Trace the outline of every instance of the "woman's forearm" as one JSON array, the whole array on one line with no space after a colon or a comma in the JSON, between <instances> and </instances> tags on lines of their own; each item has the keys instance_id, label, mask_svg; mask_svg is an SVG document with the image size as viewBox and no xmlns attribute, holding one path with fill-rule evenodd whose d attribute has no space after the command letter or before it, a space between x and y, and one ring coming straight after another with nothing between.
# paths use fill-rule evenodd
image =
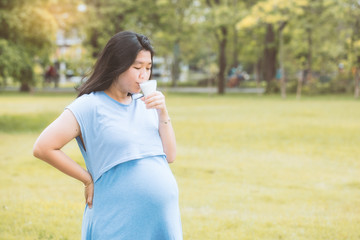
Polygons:
<instances>
[{"instance_id":1,"label":"woman's forearm","mask_svg":"<svg viewBox=\"0 0 360 240\"><path fill-rule=\"evenodd\" d=\"M151 109L157 109L158 116L159 120L159 132L162 142L163 149L167 157L167 161L170 163L175 161L176 153L176 142L175 135L165 103L165 98L163 94L159 91L155 91L155 92L146 97L141 98L146 103L146 108Z\"/></svg>"},{"instance_id":2,"label":"woman's forearm","mask_svg":"<svg viewBox=\"0 0 360 240\"><path fill-rule=\"evenodd\" d=\"M164 151L167 156L167 161L170 163L174 162L176 157L176 140L174 131L171 122L168 112L165 110L158 112L159 118L159 131Z\"/></svg>"},{"instance_id":3,"label":"woman's forearm","mask_svg":"<svg viewBox=\"0 0 360 240\"><path fill-rule=\"evenodd\" d=\"M44 150L34 148L34 156L48 163L59 170L68 175L80 181L86 186L92 183L92 178L90 174L83 168L73 160L69 157L62 151L57 149L49 150Z\"/></svg>"}]
</instances>

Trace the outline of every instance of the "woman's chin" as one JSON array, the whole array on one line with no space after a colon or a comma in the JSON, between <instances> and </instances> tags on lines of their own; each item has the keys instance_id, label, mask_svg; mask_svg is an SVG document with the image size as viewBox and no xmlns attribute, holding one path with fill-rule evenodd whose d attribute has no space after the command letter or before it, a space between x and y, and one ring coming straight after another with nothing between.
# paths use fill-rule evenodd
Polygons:
<instances>
[{"instance_id":1,"label":"woman's chin","mask_svg":"<svg viewBox=\"0 0 360 240\"><path fill-rule=\"evenodd\" d=\"M134 90L129 93L131 94L140 94L141 93L141 89L137 89L139 90Z\"/></svg>"},{"instance_id":2,"label":"woman's chin","mask_svg":"<svg viewBox=\"0 0 360 240\"><path fill-rule=\"evenodd\" d=\"M134 93L138 94L139 93L141 92L141 88L139 86Z\"/></svg>"}]
</instances>

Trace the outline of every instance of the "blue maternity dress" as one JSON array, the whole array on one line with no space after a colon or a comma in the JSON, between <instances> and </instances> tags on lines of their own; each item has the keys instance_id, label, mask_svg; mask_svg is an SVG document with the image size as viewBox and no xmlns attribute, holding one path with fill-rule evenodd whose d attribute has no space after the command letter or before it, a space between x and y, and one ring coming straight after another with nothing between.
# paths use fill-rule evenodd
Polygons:
<instances>
[{"instance_id":1,"label":"blue maternity dress","mask_svg":"<svg viewBox=\"0 0 360 240\"><path fill-rule=\"evenodd\" d=\"M158 129L158 118L156 110L146 108L142 100L134 100L128 105L122 104L108 96L105 92L100 91L83 95L78 98L67 107L74 115L80 126L83 142L80 137L76 139L85 161L88 170L93 177L94 185L93 208L85 207L82 228L82 240L155 240L182 239L182 233L178 197L178 189L176 181L167 163Z\"/></svg>"}]
</instances>

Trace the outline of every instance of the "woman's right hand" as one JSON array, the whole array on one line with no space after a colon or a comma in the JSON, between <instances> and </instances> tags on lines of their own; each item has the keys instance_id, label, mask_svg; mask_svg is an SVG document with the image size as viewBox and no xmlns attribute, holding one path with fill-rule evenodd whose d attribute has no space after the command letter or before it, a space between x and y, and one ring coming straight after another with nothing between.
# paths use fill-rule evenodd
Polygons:
<instances>
[{"instance_id":1,"label":"woman's right hand","mask_svg":"<svg viewBox=\"0 0 360 240\"><path fill-rule=\"evenodd\" d=\"M88 208L92 208L93 201L94 189L94 184L92 180L91 181L91 182L85 184L85 192L84 190L86 204L90 207Z\"/></svg>"}]
</instances>

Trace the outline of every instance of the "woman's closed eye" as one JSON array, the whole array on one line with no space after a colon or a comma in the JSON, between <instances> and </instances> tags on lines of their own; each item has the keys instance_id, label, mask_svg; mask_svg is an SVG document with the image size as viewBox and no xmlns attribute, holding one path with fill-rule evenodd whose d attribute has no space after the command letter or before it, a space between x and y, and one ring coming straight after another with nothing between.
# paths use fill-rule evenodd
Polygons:
<instances>
[{"instance_id":1,"label":"woman's closed eye","mask_svg":"<svg viewBox=\"0 0 360 240\"><path fill-rule=\"evenodd\" d=\"M137 70L141 70L143 68L139 67L133 67ZM147 66L146 71L150 71L151 69L151 67L148 68Z\"/></svg>"}]
</instances>

